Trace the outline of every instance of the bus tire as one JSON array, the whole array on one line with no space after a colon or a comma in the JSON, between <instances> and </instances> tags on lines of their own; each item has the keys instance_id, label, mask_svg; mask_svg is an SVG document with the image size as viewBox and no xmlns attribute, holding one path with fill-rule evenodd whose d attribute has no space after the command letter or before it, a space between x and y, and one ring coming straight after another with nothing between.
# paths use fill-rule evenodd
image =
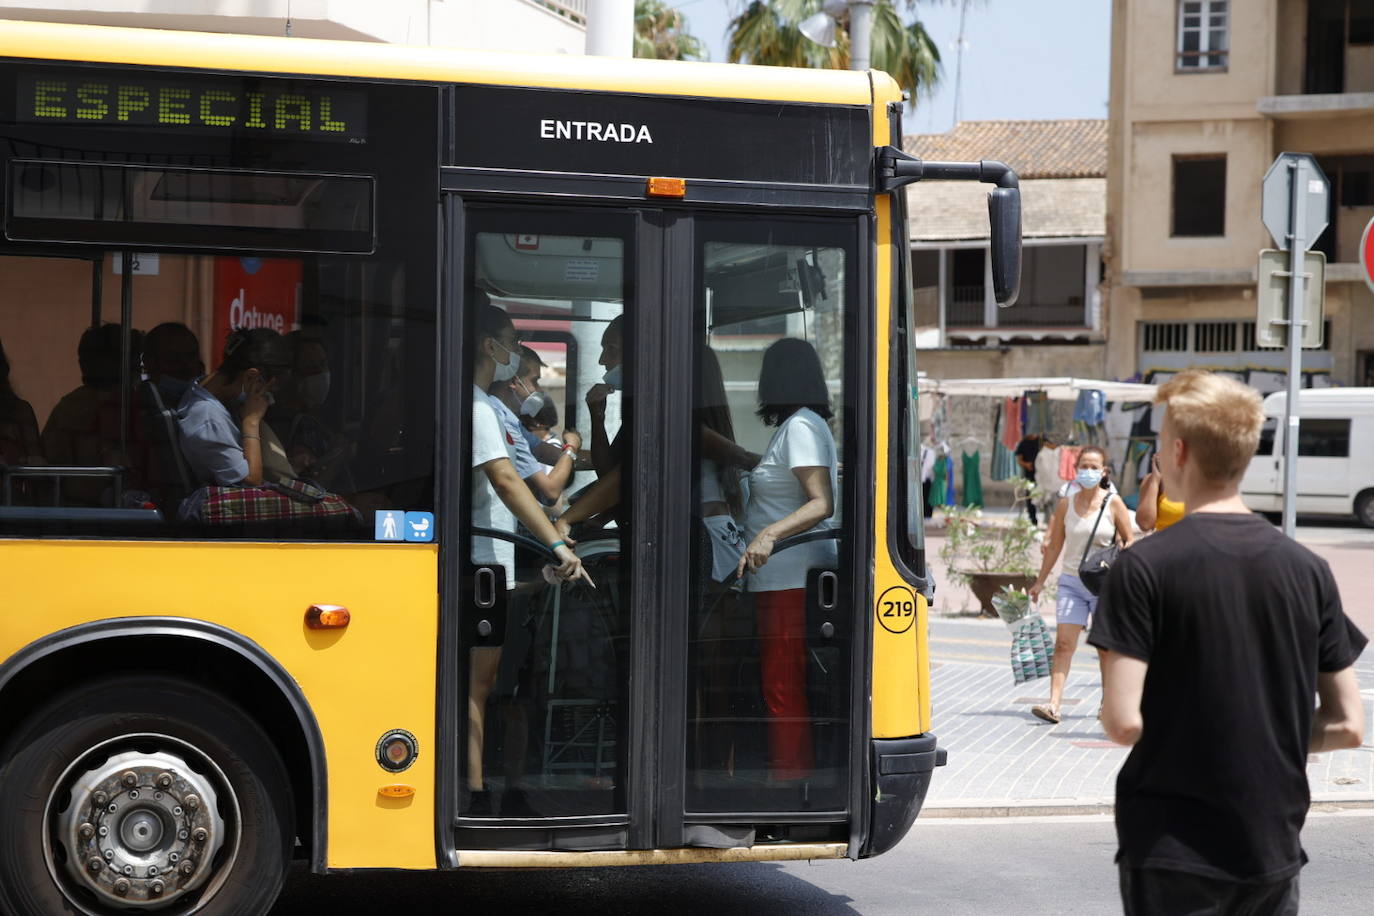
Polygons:
<instances>
[{"instance_id":1,"label":"bus tire","mask_svg":"<svg viewBox=\"0 0 1374 916\"><path fill-rule=\"evenodd\" d=\"M1374 528L1374 490L1367 490L1360 493L1356 498L1354 507L1357 520L1366 527Z\"/></svg>"},{"instance_id":2,"label":"bus tire","mask_svg":"<svg viewBox=\"0 0 1374 916\"><path fill-rule=\"evenodd\" d=\"M204 916L253 916L267 913L280 892L288 868L294 834L290 784L283 764L265 733L243 709L199 685L172 677L129 675L84 683L42 705L15 730L0 754L0 799L6 810L0 821L0 910L11 916L35 916L124 914L146 910L165 916L195 912Z\"/></svg>"}]
</instances>

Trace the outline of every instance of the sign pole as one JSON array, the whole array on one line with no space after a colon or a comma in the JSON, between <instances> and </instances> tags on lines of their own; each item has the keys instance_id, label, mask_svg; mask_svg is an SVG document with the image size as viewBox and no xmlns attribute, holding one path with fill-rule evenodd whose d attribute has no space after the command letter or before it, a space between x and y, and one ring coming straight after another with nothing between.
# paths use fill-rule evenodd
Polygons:
<instances>
[{"instance_id":1,"label":"sign pole","mask_svg":"<svg viewBox=\"0 0 1374 916\"><path fill-rule=\"evenodd\" d=\"M1300 159L1290 159L1288 163L1290 174L1289 246L1289 295L1287 323L1288 372L1285 411L1283 533L1293 539L1296 532L1297 443L1299 430L1298 399L1301 383L1302 346L1304 328L1303 313L1303 272L1306 247L1303 243L1303 219L1304 209L1301 205L1302 183L1307 174Z\"/></svg>"}]
</instances>

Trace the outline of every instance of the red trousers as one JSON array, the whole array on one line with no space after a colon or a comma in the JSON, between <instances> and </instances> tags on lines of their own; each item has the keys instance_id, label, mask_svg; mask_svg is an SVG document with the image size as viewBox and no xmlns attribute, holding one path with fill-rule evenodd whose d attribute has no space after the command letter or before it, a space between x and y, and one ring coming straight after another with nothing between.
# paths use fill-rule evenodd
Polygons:
<instances>
[{"instance_id":1,"label":"red trousers","mask_svg":"<svg viewBox=\"0 0 1374 916\"><path fill-rule=\"evenodd\" d=\"M805 607L806 589L754 592L761 659L763 697L769 720L767 729L770 757L770 776L776 779L797 779L810 777L813 766L811 727L806 688L806 620Z\"/></svg>"}]
</instances>

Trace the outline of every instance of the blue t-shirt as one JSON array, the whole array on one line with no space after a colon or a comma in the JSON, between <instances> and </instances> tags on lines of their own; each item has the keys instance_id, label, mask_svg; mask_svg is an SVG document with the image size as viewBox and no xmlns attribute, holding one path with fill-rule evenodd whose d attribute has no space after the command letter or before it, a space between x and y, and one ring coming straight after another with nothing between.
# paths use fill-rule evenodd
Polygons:
<instances>
[{"instance_id":1,"label":"blue t-shirt","mask_svg":"<svg viewBox=\"0 0 1374 916\"><path fill-rule=\"evenodd\" d=\"M240 428L228 410L220 401L199 385L193 385L185 392L176 411L183 453L195 481L201 485L233 486L240 484L249 476L249 465L244 454Z\"/></svg>"},{"instance_id":2,"label":"blue t-shirt","mask_svg":"<svg viewBox=\"0 0 1374 916\"><path fill-rule=\"evenodd\" d=\"M507 440L514 448L513 462L519 476L523 480L542 470L540 463L536 460L526 439L523 425L518 418L499 397L487 395L501 422L507 435Z\"/></svg>"}]
</instances>

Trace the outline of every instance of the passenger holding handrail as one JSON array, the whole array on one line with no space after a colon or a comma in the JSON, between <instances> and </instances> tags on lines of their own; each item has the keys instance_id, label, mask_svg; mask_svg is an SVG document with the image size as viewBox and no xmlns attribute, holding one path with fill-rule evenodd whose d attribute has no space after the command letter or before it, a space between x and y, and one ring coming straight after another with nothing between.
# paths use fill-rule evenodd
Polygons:
<instances>
[{"instance_id":1,"label":"passenger holding handrail","mask_svg":"<svg viewBox=\"0 0 1374 916\"><path fill-rule=\"evenodd\" d=\"M832 416L823 369L815 349L807 341L785 337L771 345L764 355L758 386L758 417L777 430L751 475L745 523L749 544L736 569L739 574L749 571L748 589L756 603L765 707L769 717L770 775L774 781L803 780L811 774L813 759L806 682L805 598L808 571L836 568L838 551L834 540L817 540L771 557L778 540L820 528L831 528L836 509L838 455L833 435L826 421Z\"/></svg>"},{"instance_id":2,"label":"passenger holding handrail","mask_svg":"<svg viewBox=\"0 0 1374 916\"><path fill-rule=\"evenodd\" d=\"M514 533L517 519L554 554L558 564L553 573L562 581L582 580L593 585L578 556L557 532L530 489L514 467L515 441L505 428L487 391L497 382L512 379L520 367L519 338L508 314L489 302L485 294L477 290L472 419L472 527ZM485 794L483 759L486 705L499 672L502 650L500 646L474 646L469 653L467 786L473 795L466 813L477 816L491 812L491 797ZM475 566L502 566L507 592L515 588L515 554L513 542L486 537L472 537L472 561Z\"/></svg>"}]
</instances>

